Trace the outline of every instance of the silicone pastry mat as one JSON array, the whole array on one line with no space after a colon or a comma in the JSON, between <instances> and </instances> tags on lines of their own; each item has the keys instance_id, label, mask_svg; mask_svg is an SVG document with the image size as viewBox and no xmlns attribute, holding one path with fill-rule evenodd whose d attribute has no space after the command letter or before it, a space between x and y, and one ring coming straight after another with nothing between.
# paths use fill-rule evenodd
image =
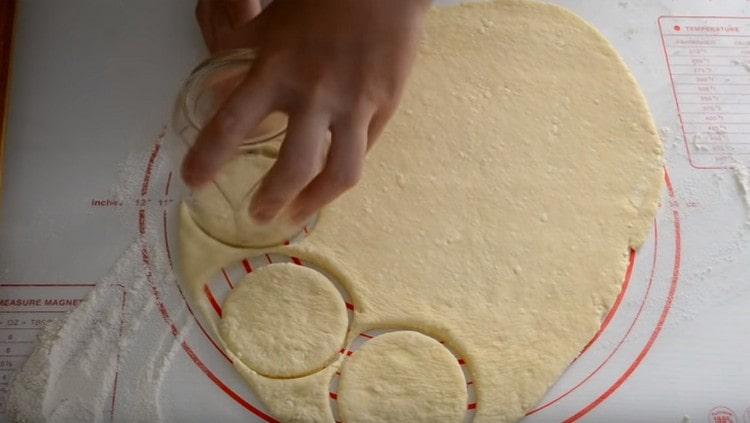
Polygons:
<instances>
[{"instance_id":1,"label":"silicone pastry mat","mask_svg":"<svg viewBox=\"0 0 750 423\"><path fill-rule=\"evenodd\" d=\"M650 238L632 257L620 296L592 342L526 418L528 422L582 421L750 423L750 367L748 361L750 321L747 264L750 259L750 182L747 171L750 134L750 1L672 0L554 0L591 22L613 43L641 85L664 141L666 162L663 201ZM132 0L126 8L118 2L80 2L71 7L69 2L24 2L18 10L10 103L14 110L8 122L0 226L0 300L27 299L24 306L0 305L0 413L3 407L7 382L33 348L35 336L42 327L71 309L135 239L145 236L159 241L147 249L144 258L173 257L180 187L178 175L180 150L163 137L162 131L181 80L203 56L190 3ZM195 420L262 421L271 419L203 328L206 322L193 315L176 282L152 280L158 312L142 323L181 341L162 385L160 403L164 421ZM230 286L222 273L206 283L205 295L214 297L217 309ZM239 262L225 268L231 284L248 270ZM118 390L111 400L113 419L126 405ZM123 370L117 382L122 388L136 381ZM69 57L73 41L79 48L74 61Z\"/></svg>"}]
</instances>

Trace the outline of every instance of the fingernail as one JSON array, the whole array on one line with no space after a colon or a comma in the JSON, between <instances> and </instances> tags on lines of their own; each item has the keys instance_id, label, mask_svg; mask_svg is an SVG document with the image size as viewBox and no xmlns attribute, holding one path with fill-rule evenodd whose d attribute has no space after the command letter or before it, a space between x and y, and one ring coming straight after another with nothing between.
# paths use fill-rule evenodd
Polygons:
<instances>
[{"instance_id":1,"label":"fingernail","mask_svg":"<svg viewBox=\"0 0 750 423\"><path fill-rule=\"evenodd\" d=\"M273 215L272 211L262 207L252 207L250 213L251 217L258 223L263 224L269 223L273 219L274 215Z\"/></svg>"}]
</instances>

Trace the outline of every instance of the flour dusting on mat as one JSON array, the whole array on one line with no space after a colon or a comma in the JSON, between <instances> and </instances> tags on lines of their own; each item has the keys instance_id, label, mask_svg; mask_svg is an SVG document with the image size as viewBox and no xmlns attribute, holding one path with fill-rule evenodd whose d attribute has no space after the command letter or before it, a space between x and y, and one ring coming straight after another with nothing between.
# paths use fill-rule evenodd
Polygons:
<instances>
[{"instance_id":1,"label":"flour dusting on mat","mask_svg":"<svg viewBox=\"0 0 750 423\"><path fill-rule=\"evenodd\" d=\"M63 320L52 324L40 336L36 349L15 376L11 384L8 402L8 414L12 421L27 422L46 422L160 421L159 397L163 378L182 339L189 330L185 325L185 315L173 316L182 329L176 338L159 323L160 319L141 260L142 241L131 244L107 275L100 280L84 301ZM165 283L173 283L174 276L164 257L153 257L155 280ZM119 371L130 376L117 378Z\"/></svg>"},{"instance_id":2,"label":"flour dusting on mat","mask_svg":"<svg viewBox=\"0 0 750 423\"><path fill-rule=\"evenodd\" d=\"M745 205L746 219L746 224L750 224L750 173L744 164L737 162L732 166L739 188L743 204Z\"/></svg>"}]
</instances>

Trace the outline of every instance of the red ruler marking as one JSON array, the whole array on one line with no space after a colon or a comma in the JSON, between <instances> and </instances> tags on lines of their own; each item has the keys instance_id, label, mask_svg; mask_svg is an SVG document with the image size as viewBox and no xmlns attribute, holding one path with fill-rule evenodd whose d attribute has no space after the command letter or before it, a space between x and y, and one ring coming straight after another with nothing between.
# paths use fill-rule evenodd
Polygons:
<instances>
[{"instance_id":1,"label":"red ruler marking","mask_svg":"<svg viewBox=\"0 0 750 423\"><path fill-rule=\"evenodd\" d=\"M233 289L233 284L229 276L224 268L221 268L221 271L225 280L227 283L230 289Z\"/></svg>"},{"instance_id":2,"label":"red ruler marking","mask_svg":"<svg viewBox=\"0 0 750 423\"><path fill-rule=\"evenodd\" d=\"M172 178L173 171L170 171L166 182L165 191L165 197L168 197Z\"/></svg>"},{"instance_id":3,"label":"red ruler marking","mask_svg":"<svg viewBox=\"0 0 750 423\"><path fill-rule=\"evenodd\" d=\"M242 264L244 268L247 273L251 273L253 270L251 264L248 259L243 259L242 262Z\"/></svg>"},{"instance_id":4,"label":"red ruler marking","mask_svg":"<svg viewBox=\"0 0 750 423\"><path fill-rule=\"evenodd\" d=\"M222 310L220 306L209 287L206 283L204 286L204 292L211 305L214 309L217 314L221 319L222 316Z\"/></svg>"},{"instance_id":5,"label":"red ruler marking","mask_svg":"<svg viewBox=\"0 0 750 423\"><path fill-rule=\"evenodd\" d=\"M174 268L173 264L170 247L168 234L167 223L167 211L166 208L163 212L163 234L166 252L170 268Z\"/></svg>"}]
</instances>

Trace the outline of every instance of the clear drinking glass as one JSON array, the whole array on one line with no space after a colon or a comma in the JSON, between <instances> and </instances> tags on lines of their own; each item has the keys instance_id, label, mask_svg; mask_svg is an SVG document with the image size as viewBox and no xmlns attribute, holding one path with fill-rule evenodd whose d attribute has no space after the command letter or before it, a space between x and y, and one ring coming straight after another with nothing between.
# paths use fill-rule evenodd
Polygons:
<instances>
[{"instance_id":1,"label":"clear drinking glass","mask_svg":"<svg viewBox=\"0 0 750 423\"><path fill-rule=\"evenodd\" d=\"M287 116L276 111L270 115L256 128L248 134L245 140L238 148L237 156L222 168L212 182L201 188L193 190L185 200L192 217L198 226L210 236L226 244L244 247L264 247L282 244L300 232L303 227L292 224L284 210L269 224L259 224L249 216L249 203L262 178L274 163L287 126ZM235 50L206 60L193 70L181 90L173 115L173 127L188 148L193 145L203 126L208 122L225 99L243 79L253 64L255 57L254 50Z\"/></svg>"}]
</instances>

